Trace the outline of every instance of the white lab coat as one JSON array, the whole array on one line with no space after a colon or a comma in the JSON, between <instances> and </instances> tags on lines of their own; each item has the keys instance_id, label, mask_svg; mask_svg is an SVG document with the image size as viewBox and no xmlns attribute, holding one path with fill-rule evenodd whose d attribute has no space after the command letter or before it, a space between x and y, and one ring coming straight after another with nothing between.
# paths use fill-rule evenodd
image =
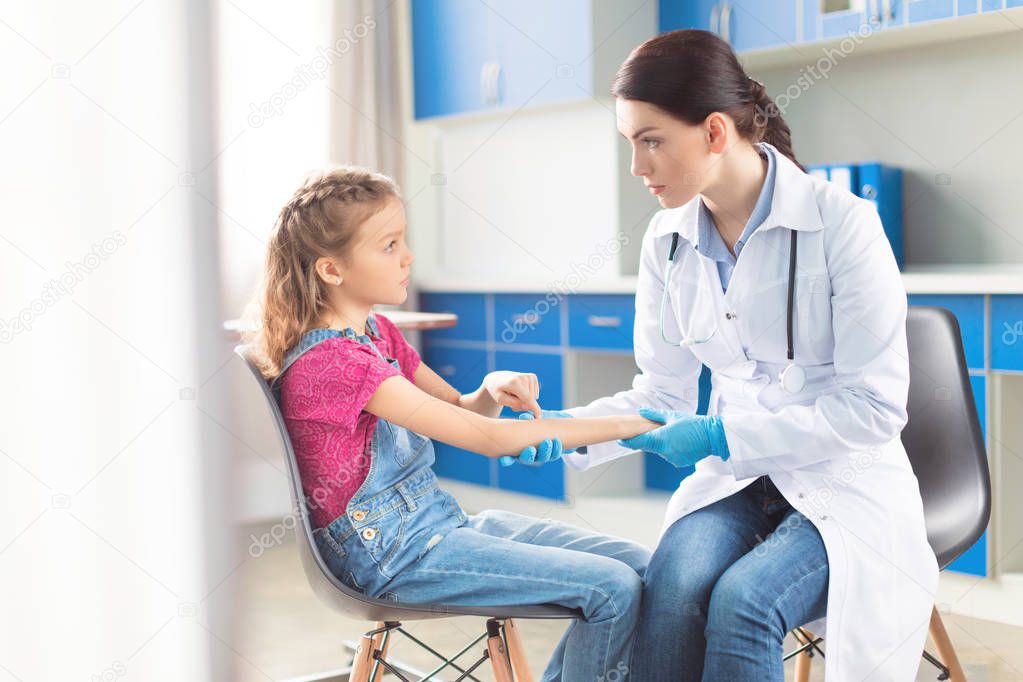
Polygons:
<instances>
[{"instance_id":1,"label":"white lab coat","mask_svg":"<svg viewBox=\"0 0 1023 682\"><path fill-rule=\"evenodd\" d=\"M695 411L701 362L713 370L709 413L721 415L731 456L726 462L715 456L702 460L671 497L661 533L682 516L735 493L766 473L786 499L819 529L830 561L827 618L809 625L826 639L825 675L829 682L912 681L919 664L938 581L937 562L927 541L920 491L899 436L906 421L909 368L905 327L907 300L896 262L873 204L825 181L807 175L772 147L777 161L775 190L770 214L741 251L726 294L722 292L716 264L696 251L698 196L682 207L657 212L644 236L637 287L634 346L639 373L630 389L567 411L577 417L632 413L642 405L682 411ZM790 230L798 230L794 326L794 358L808 373L806 389L791 396L780 389L777 377L786 364L786 307ZM705 338L718 322L718 330L709 342L688 347L670 346L662 340L658 321L671 233L681 233L664 326L668 339ZM568 465L582 470L631 453L611 442L589 446L587 455L566 455Z\"/></svg>"}]
</instances>

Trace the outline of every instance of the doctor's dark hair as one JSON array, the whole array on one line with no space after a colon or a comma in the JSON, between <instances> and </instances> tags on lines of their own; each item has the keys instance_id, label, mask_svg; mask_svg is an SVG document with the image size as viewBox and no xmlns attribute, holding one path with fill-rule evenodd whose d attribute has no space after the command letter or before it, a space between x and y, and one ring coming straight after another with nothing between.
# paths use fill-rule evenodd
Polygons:
<instances>
[{"instance_id":1,"label":"doctor's dark hair","mask_svg":"<svg viewBox=\"0 0 1023 682\"><path fill-rule=\"evenodd\" d=\"M308 176L281 210L269 239L262 281L245 311L245 332L242 339L249 345L250 357L266 379L273 379L280 373L286 352L296 344L304 333L318 326L327 306L327 285L315 271L315 262L322 257L343 258L348 252L362 223L383 208L389 198L400 198L397 185L387 176L357 167L339 167Z\"/></svg>"},{"instance_id":2,"label":"doctor's dark hair","mask_svg":"<svg viewBox=\"0 0 1023 682\"><path fill-rule=\"evenodd\" d=\"M729 44L712 32L686 29L668 32L654 37L635 48L618 70L611 91L613 97L650 103L689 125L700 125L712 112L722 112L731 116L739 133L753 143L763 141L769 143L805 171L795 157L789 127L763 85L746 74Z\"/></svg>"}]
</instances>

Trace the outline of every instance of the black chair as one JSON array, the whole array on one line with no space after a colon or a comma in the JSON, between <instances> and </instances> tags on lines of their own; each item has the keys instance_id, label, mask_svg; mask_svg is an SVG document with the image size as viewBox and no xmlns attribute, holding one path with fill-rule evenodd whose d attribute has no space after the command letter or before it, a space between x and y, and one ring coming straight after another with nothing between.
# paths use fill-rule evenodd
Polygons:
<instances>
[{"instance_id":1,"label":"black chair","mask_svg":"<svg viewBox=\"0 0 1023 682\"><path fill-rule=\"evenodd\" d=\"M303 677L304 682L374 682L386 671L408 682L407 674L428 677L449 666L463 675L457 679L478 680L471 673L489 658L496 680L533 682L514 619L572 619L582 617L579 611L555 605L513 606L485 606L401 603L369 597L347 586L331 573L316 548L311 521L301 483L297 461L280 410L267 382L248 357L244 345L235 349L255 378L268 409L286 460L293 508L301 521L295 525L301 561L309 584L319 599L330 608L348 617L377 622L376 627L365 634L357 646L347 645L355 652L351 667L319 676ZM402 628L401 621L432 619L464 615L487 618L485 631L453 657L445 657ZM422 673L400 663L385 660L391 633L400 633L441 660L440 665L429 673ZM485 638L488 644L480 657L466 670L453 661Z\"/></svg>"},{"instance_id":2,"label":"black chair","mask_svg":"<svg viewBox=\"0 0 1023 682\"><path fill-rule=\"evenodd\" d=\"M908 311L907 328L910 381L907 409L908 421L901 437L920 487L929 542L936 556L939 568L943 570L978 540L989 522L991 502L990 479L985 445L974 401L957 320L951 312L943 308L913 306ZM939 680L962 682L966 679L936 607L931 614L930 635L938 652L938 659L924 650L923 656L939 669ZM784 658L798 654L796 680L803 682L808 678L810 657L816 652L823 654L817 645L822 641L801 627L792 633L802 645Z\"/></svg>"}]
</instances>

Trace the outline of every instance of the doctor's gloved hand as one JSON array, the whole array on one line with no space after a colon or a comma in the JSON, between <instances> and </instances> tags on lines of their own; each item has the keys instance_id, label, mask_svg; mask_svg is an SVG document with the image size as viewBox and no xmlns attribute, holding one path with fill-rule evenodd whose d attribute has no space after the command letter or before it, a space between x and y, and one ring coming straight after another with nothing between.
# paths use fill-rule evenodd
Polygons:
<instances>
[{"instance_id":1,"label":"doctor's gloved hand","mask_svg":"<svg viewBox=\"0 0 1023 682\"><path fill-rule=\"evenodd\" d=\"M573 448L565 451L559 438L544 440L536 446L530 446L524 449L517 457L505 456L498 459L502 466L510 466L516 462L531 464L534 463L541 464L555 461L561 458L562 454L574 452ZM556 410L541 410L541 418L570 418L573 416L567 412ZM533 419L533 414L529 412L518 414L518 419Z\"/></svg>"},{"instance_id":2,"label":"doctor's gloved hand","mask_svg":"<svg viewBox=\"0 0 1023 682\"><path fill-rule=\"evenodd\" d=\"M730 456L721 418L717 416L706 416L644 407L639 409L639 414L649 420L665 425L630 439L617 441L624 447L655 453L676 467L692 466L707 456L716 455L725 461Z\"/></svg>"}]
</instances>

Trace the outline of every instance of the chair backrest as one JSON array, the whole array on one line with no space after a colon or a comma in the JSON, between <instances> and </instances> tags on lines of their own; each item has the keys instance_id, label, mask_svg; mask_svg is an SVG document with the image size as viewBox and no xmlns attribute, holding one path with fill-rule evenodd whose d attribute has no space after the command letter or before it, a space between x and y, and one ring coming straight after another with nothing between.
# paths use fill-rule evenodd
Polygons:
<instances>
[{"instance_id":1,"label":"chair backrest","mask_svg":"<svg viewBox=\"0 0 1023 682\"><path fill-rule=\"evenodd\" d=\"M968 374L958 322L951 312L943 308L910 307L907 319L907 333L910 376L908 403L908 422L902 433L902 440L920 486L929 540L940 567L944 568L976 542L987 526L991 504L990 479L985 447Z\"/></svg>"},{"instance_id":2,"label":"chair backrest","mask_svg":"<svg viewBox=\"0 0 1023 682\"><path fill-rule=\"evenodd\" d=\"M401 621L446 617L453 614L508 618L560 619L581 617L578 610L554 605L484 606L412 603L401 603L370 597L349 587L333 575L319 553L313 537L314 530L301 482L297 459L282 415L274 395L259 369L249 358L245 345L238 345L234 350L242 359L254 377L272 417L273 425L286 461L286 469L289 480L293 512L299 517L295 525L302 566L310 586L321 601L333 609L353 618L369 621Z\"/></svg>"},{"instance_id":3,"label":"chair backrest","mask_svg":"<svg viewBox=\"0 0 1023 682\"><path fill-rule=\"evenodd\" d=\"M266 404L271 413L274 429L285 456L286 471L289 479L293 513L299 515L295 527L302 565L309 584L320 599L334 608L354 618L373 621L394 619L380 617L380 607L386 607L391 603L369 597L347 586L332 574L318 551L313 536L313 528L307 503L302 487L298 464L280 409L268 383L258 368L249 358L244 345L235 347L235 353L241 357L257 381Z\"/></svg>"}]
</instances>

